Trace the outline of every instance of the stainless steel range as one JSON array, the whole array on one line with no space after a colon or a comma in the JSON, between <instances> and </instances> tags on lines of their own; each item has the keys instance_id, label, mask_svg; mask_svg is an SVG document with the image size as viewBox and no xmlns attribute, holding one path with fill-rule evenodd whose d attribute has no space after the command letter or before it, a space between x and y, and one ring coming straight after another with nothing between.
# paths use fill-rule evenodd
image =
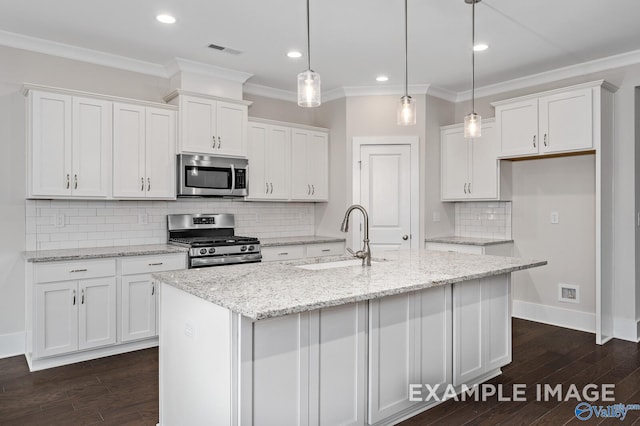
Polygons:
<instances>
[{"instance_id":1,"label":"stainless steel range","mask_svg":"<svg viewBox=\"0 0 640 426\"><path fill-rule=\"evenodd\" d=\"M189 248L188 264L189 268L196 268L241 263L261 262L262 257L260 247L260 241L254 237L244 237L234 235L235 220L233 214L176 214L168 216L168 242Z\"/></svg>"}]
</instances>

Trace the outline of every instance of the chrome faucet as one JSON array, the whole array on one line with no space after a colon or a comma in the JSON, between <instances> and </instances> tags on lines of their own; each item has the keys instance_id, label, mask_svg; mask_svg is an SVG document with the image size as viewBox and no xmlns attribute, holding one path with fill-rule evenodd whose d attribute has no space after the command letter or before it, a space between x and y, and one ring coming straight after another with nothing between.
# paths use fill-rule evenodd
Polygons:
<instances>
[{"instance_id":1,"label":"chrome faucet","mask_svg":"<svg viewBox=\"0 0 640 426\"><path fill-rule=\"evenodd\" d=\"M349 226L349 221L350 213L354 210L358 210L362 212L364 219L364 233L363 246L362 250L355 252L351 249L347 248L348 252L355 257L362 259L362 265L371 266L371 252L369 242L369 225L368 214L364 207L355 203L349 207L346 212L340 229L343 232L348 232Z\"/></svg>"}]
</instances>

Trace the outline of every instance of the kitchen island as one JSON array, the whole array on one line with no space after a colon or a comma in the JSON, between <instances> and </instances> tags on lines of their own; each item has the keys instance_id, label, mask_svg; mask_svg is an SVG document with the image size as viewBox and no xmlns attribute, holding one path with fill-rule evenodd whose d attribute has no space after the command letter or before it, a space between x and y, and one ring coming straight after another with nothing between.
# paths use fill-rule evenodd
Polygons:
<instances>
[{"instance_id":1,"label":"kitchen island","mask_svg":"<svg viewBox=\"0 0 640 426\"><path fill-rule=\"evenodd\" d=\"M162 284L160 320L160 422L162 426L211 424L216 425L390 425L431 407L438 401L424 400L428 393L410 396L410 384L447 385L461 386L481 383L501 373L500 368L511 361L510 272L545 265L544 261L432 251L384 252L384 258L373 259L372 267L363 267L353 258L308 259L295 262L238 265L154 274Z\"/></svg>"}]
</instances>

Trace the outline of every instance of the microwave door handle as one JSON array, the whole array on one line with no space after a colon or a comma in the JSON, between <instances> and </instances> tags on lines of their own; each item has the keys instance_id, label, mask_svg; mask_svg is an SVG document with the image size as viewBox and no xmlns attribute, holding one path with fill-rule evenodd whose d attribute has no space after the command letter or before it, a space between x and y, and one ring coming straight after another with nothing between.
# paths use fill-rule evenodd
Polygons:
<instances>
[{"instance_id":1,"label":"microwave door handle","mask_svg":"<svg viewBox=\"0 0 640 426\"><path fill-rule=\"evenodd\" d=\"M233 193L235 189L235 169L233 164L230 165L231 169L231 193Z\"/></svg>"}]
</instances>

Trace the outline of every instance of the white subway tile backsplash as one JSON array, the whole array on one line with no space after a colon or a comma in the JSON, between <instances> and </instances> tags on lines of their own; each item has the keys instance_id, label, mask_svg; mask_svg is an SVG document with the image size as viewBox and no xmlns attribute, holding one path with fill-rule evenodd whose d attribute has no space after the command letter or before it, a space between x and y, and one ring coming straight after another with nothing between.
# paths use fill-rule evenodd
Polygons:
<instances>
[{"instance_id":1,"label":"white subway tile backsplash","mask_svg":"<svg viewBox=\"0 0 640 426\"><path fill-rule=\"evenodd\" d=\"M262 238L290 236L315 235L314 205L310 203L267 203L241 202L228 200L182 199L177 201L126 201L26 200L26 250L41 250L67 248L82 248L123 245L150 244L164 244L167 238L166 223L166 214L187 213L235 213L237 234ZM65 227L55 227L55 220L58 215L65 215ZM147 224L139 224L138 214L147 214Z\"/></svg>"},{"instance_id":2,"label":"white subway tile backsplash","mask_svg":"<svg viewBox=\"0 0 640 426\"><path fill-rule=\"evenodd\" d=\"M511 202L462 202L455 205L455 235L465 237L492 238L511 239Z\"/></svg>"}]
</instances>

